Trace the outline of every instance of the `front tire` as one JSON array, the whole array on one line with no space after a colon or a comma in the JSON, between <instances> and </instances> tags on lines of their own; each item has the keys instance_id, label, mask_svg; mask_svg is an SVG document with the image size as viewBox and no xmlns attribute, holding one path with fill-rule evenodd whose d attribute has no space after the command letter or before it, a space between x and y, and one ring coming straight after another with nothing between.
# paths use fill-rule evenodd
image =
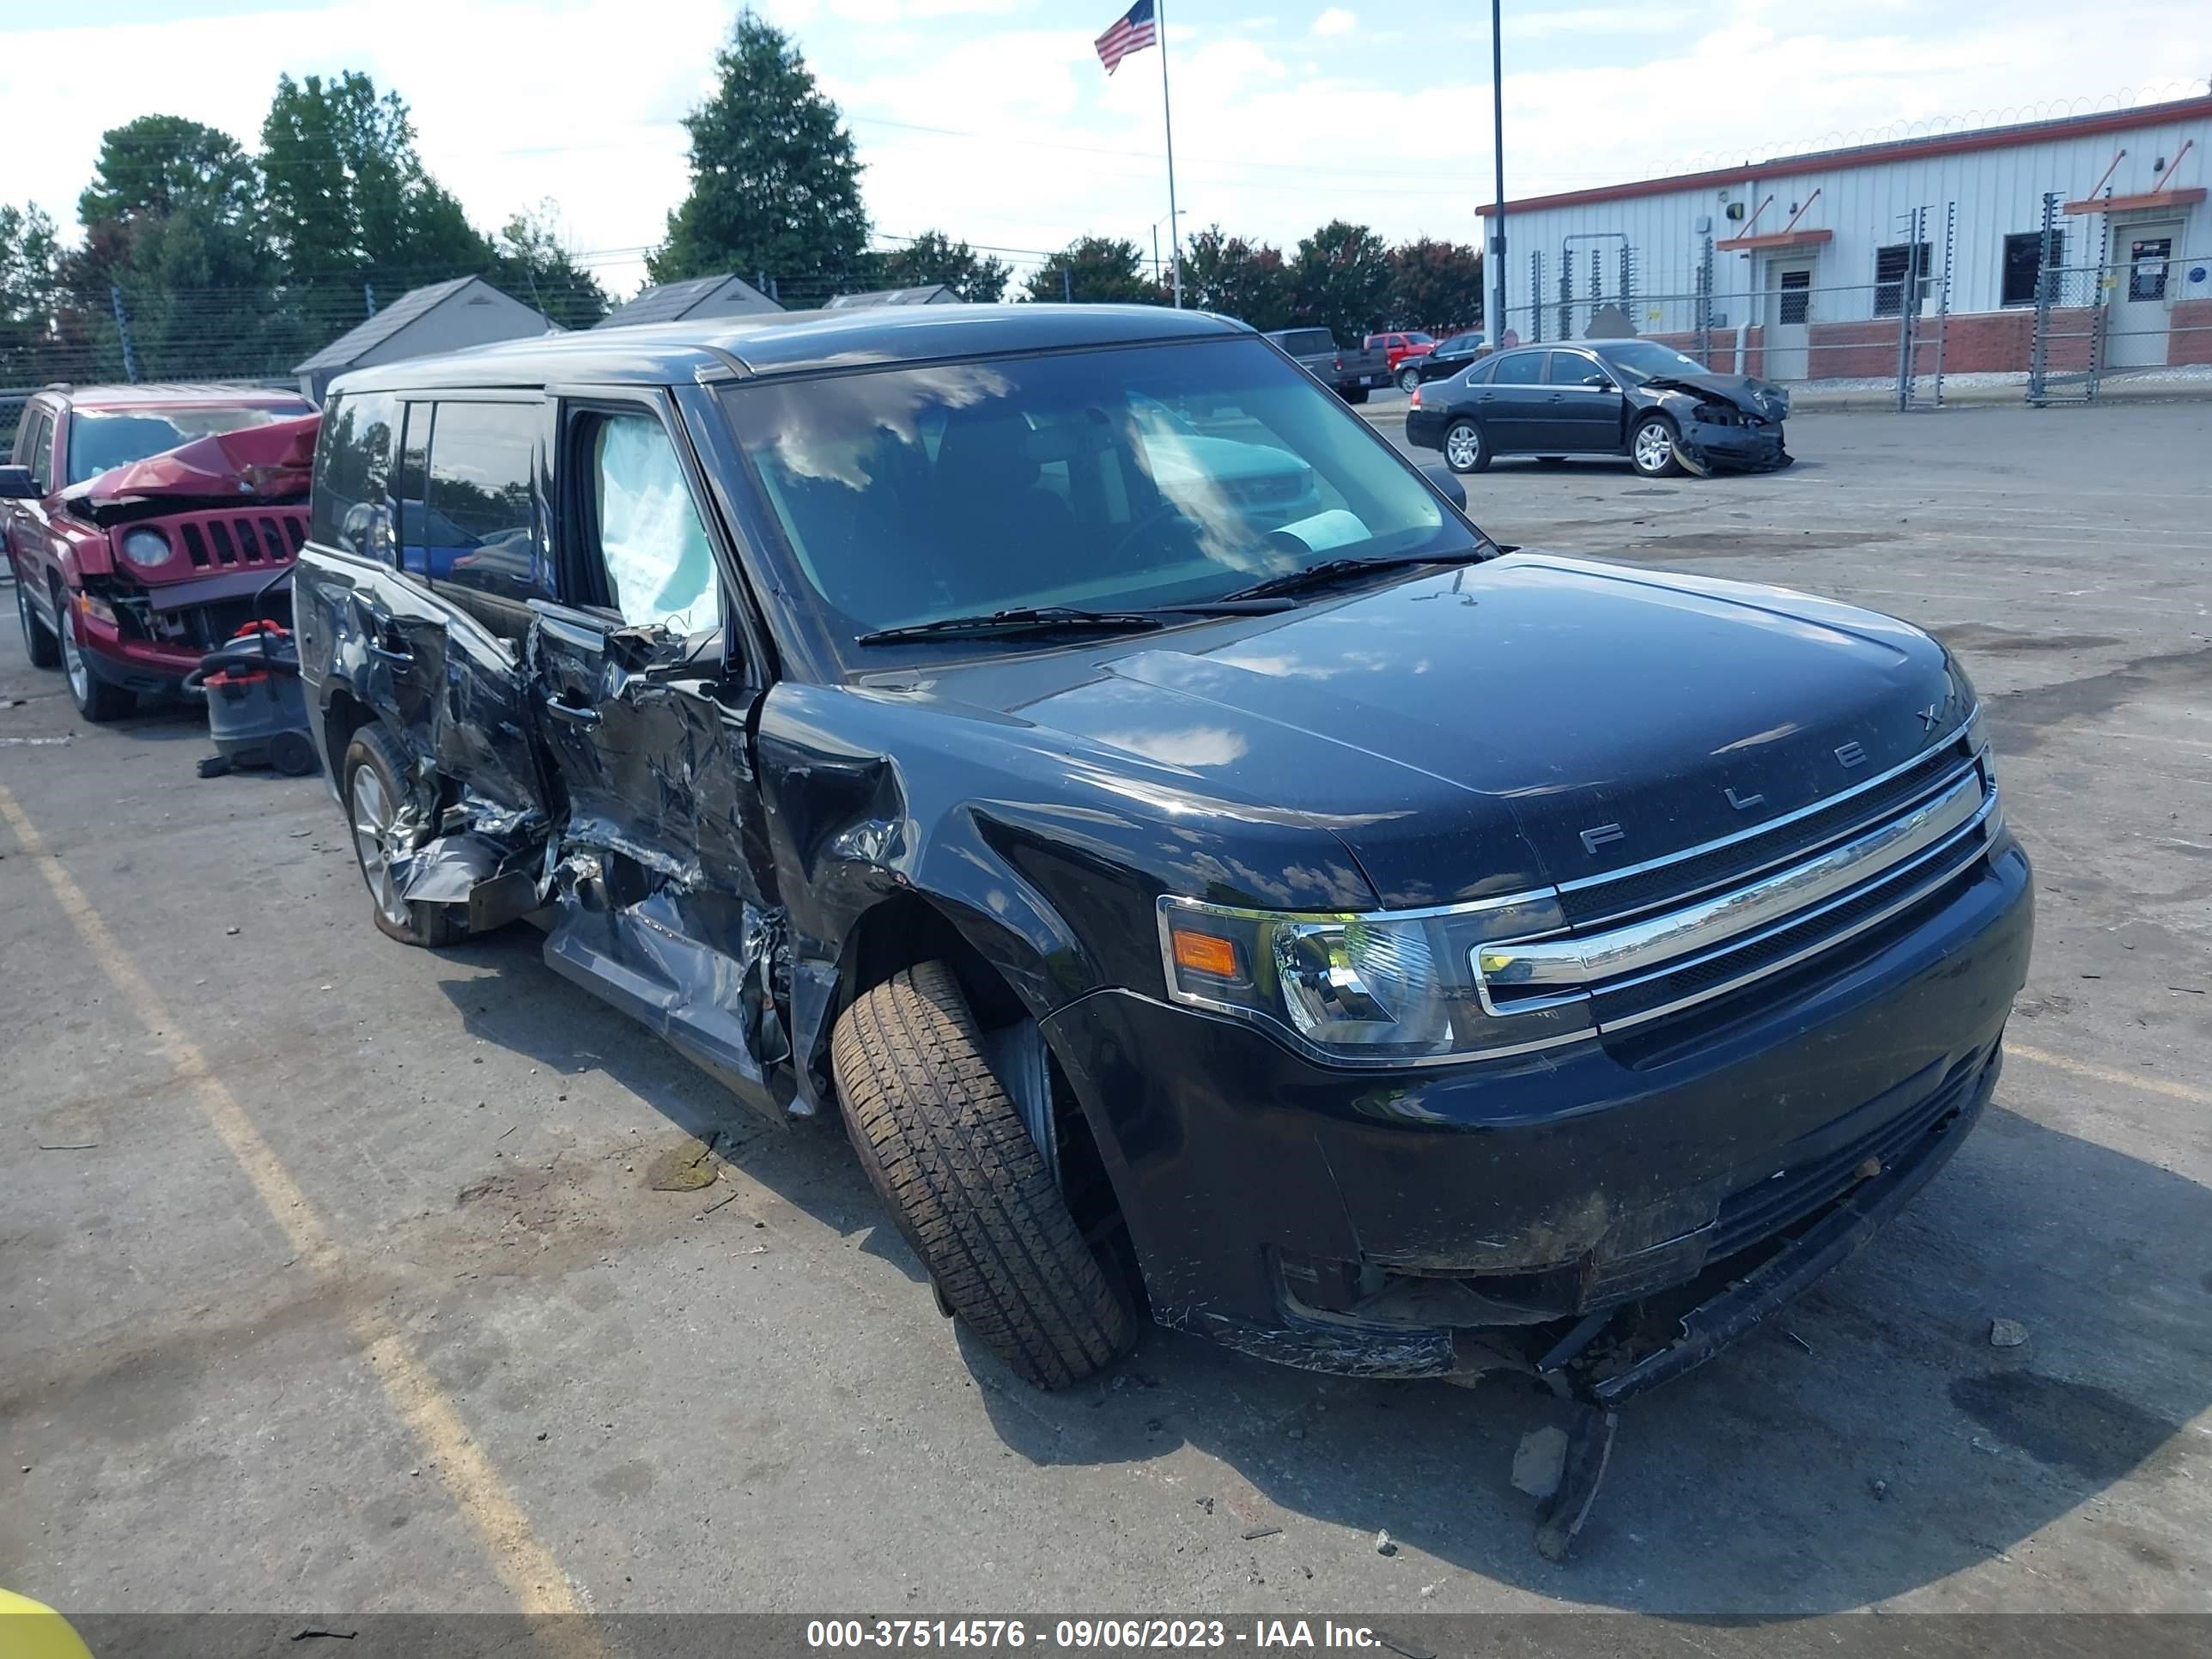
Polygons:
<instances>
[{"instance_id":1,"label":"front tire","mask_svg":"<svg viewBox=\"0 0 2212 1659\"><path fill-rule=\"evenodd\" d=\"M28 581L20 577L15 583L19 619L28 659L33 667L50 670L60 665L61 657L59 641L54 631L38 617L28 598Z\"/></svg>"},{"instance_id":2,"label":"front tire","mask_svg":"<svg viewBox=\"0 0 2212 1659\"><path fill-rule=\"evenodd\" d=\"M1485 471L1490 464L1491 455L1480 427L1471 420L1462 419L1455 422L1448 428L1443 436L1442 448L1448 467L1455 474L1471 474Z\"/></svg>"},{"instance_id":3,"label":"front tire","mask_svg":"<svg viewBox=\"0 0 2212 1659\"><path fill-rule=\"evenodd\" d=\"M1081 1234L1037 1146L983 1055L977 1029L951 968L932 961L900 972L859 997L839 1020L832 1042L832 1066L847 1131L869 1179L935 1283L940 1307L960 1319L1021 1378L1042 1389L1066 1388L1100 1371L1129 1345L1134 1334L1130 1310Z\"/></svg>"},{"instance_id":4,"label":"front tire","mask_svg":"<svg viewBox=\"0 0 2212 1659\"><path fill-rule=\"evenodd\" d=\"M82 640L80 612L65 591L57 588L55 594L59 625L59 658L71 699L82 716L91 724L104 724L122 719L136 710L134 694L98 678L90 666L87 649Z\"/></svg>"},{"instance_id":5,"label":"front tire","mask_svg":"<svg viewBox=\"0 0 2212 1659\"><path fill-rule=\"evenodd\" d=\"M1631 435L1629 452L1632 465L1642 477L1655 478L1674 476L1682 470L1676 455L1677 434L1672 422L1663 415L1653 413L1639 421Z\"/></svg>"},{"instance_id":6,"label":"front tire","mask_svg":"<svg viewBox=\"0 0 2212 1659\"><path fill-rule=\"evenodd\" d=\"M397 748L383 728L373 723L357 731L343 756L340 769L341 789L359 867L370 894L374 920L380 931L404 944L432 949L453 944L465 933L465 924L447 904L413 902L400 897L390 867L393 855L404 850L398 816L408 798L402 779L405 769Z\"/></svg>"},{"instance_id":7,"label":"front tire","mask_svg":"<svg viewBox=\"0 0 2212 1659\"><path fill-rule=\"evenodd\" d=\"M1396 378L1396 382L1401 390L1410 393L1423 383L1422 377L1417 369L1409 367L1401 369Z\"/></svg>"}]
</instances>

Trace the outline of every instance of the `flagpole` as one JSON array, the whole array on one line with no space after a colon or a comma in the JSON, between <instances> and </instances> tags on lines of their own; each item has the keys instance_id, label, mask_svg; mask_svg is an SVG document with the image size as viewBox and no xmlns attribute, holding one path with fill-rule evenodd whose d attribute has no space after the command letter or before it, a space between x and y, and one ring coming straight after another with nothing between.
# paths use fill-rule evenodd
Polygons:
<instances>
[{"instance_id":1,"label":"flagpole","mask_svg":"<svg viewBox=\"0 0 2212 1659\"><path fill-rule=\"evenodd\" d=\"M1170 252L1173 279L1173 306L1182 308L1183 301L1180 253L1179 220L1176 207L1173 163L1171 100L1169 94L1168 53L1164 15L1164 0L1154 0L1155 17L1162 69L1164 113L1170 201Z\"/></svg>"}]
</instances>

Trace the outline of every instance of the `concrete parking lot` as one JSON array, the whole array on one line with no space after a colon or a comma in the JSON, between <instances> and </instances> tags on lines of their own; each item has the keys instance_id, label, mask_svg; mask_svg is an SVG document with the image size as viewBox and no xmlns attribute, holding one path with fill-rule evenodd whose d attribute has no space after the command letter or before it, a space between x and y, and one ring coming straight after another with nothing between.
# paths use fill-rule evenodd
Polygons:
<instances>
[{"instance_id":1,"label":"concrete parking lot","mask_svg":"<svg viewBox=\"0 0 2212 1659\"><path fill-rule=\"evenodd\" d=\"M529 929L434 955L376 933L333 805L315 781L194 778L205 732L182 713L91 729L6 629L0 681L0 1582L72 1610L1498 1611L1580 1607L1675 1613L2212 1608L2212 404L2141 404L2086 410L1808 415L1791 422L1797 467L1776 476L1647 483L1618 465L1505 463L1468 482L1474 513L1502 541L1801 587L1901 614L1954 645L1983 691L2014 820L2039 863L2040 937L1996 1107L1909 1216L1804 1301L1705 1370L1631 1408L1577 1559L1554 1567L1531 1548L1532 1503L1510 1480L1522 1437L1559 1419L1526 1386L1364 1383L1306 1376L1157 1331L1108 1380L1054 1396L1030 1392L945 1321L831 1121L764 1129L654 1040L542 967ZM662 1190L695 1134L716 1135L710 1187ZM1995 1319L2026 1328L2021 1346L1991 1346Z\"/></svg>"}]
</instances>

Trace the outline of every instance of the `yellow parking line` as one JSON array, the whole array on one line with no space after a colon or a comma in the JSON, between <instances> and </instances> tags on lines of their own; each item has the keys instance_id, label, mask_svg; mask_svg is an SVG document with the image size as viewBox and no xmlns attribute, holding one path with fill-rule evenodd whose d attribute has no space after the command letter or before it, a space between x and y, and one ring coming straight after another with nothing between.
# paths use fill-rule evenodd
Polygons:
<instances>
[{"instance_id":1,"label":"yellow parking line","mask_svg":"<svg viewBox=\"0 0 2212 1659\"><path fill-rule=\"evenodd\" d=\"M184 1082L305 1267L319 1278L335 1280L341 1273L338 1249L304 1191L196 1045L182 1032L149 981L124 949L4 785L0 785L0 812L99 966ZM370 1310L351 1318L350 1328L391 1404L409 1428L455 1504L479 1534L498 1575L523 1613L542 1620L583 1613L583 1602L446 1395L403 1335L382 1314ZM580 1620L540 1626L539 1636L574 1659L587 1659L598 1644Z\"/></svg>"},{"instance_id":2,"label":"yellow parking line","mask_svg":"<svg viewBox=\"0 0 2212 1659\"><path fill-rule=\"evenodd\" d=\"M2075 1075L2112 1085L2132 1088L2197 1104L2212 1106L2212 1090L2069 1059L2008 1039L2005 1042L2005 1054Z\"/></svg>"}]
</instances>

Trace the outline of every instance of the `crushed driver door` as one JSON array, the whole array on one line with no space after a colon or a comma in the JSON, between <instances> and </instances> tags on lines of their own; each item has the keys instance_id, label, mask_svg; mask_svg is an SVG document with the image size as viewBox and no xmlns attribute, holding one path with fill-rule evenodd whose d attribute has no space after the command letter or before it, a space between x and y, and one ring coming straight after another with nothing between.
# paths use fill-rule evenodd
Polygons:
<instances>
[{"instance_id":1,"label":"crushed driver door","mask_svg":"<svg viewBox=\"0 0 2212 1659\"><path fill-rule=\"evenodd\" d=\"M782 915L763 886L769 870L746 719L760 691L727 596L734 563L716 540L694 460L671 402L611 396L572 397L561 408L556 484L562 522L561 600L535 605L526 660L536 725L559 780L554 926L544 951L554 969L646 1022L759 1110L782 1116L769 1077L788 1055L781 1006Z\"/></svg>"}]
</instances>

